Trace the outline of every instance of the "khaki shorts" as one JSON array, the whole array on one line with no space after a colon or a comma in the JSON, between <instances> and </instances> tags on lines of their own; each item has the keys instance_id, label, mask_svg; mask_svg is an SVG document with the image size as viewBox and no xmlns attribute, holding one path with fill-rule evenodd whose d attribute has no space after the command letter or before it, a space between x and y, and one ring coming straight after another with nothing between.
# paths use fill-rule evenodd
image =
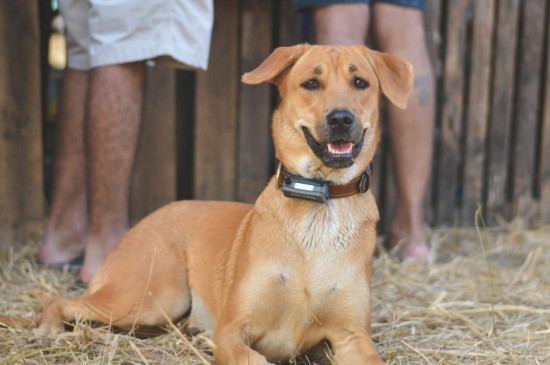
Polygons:
<instances>
[{"instance_id":1,"label":"khaki shorts","mask_svg":"<svg viewBox=\"0 0 550 365\"><path fill-rule=\"evenodd\" d=\"M60 11L66 24L67 40L68 68L80 70L88 70L95 67L132 62L151 60L182 68L207 69L213 20L213 0L58 0Z\"/></svg>"}]
</instances>

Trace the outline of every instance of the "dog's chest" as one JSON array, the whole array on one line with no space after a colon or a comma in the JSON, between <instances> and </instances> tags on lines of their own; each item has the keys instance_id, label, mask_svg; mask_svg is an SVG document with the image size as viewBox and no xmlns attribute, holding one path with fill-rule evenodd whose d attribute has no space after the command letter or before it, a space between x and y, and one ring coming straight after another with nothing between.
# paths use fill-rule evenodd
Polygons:
<instances>
[{"instance_id":1,"label":"dog's chest","mask_svg":"<svg viewBox=\"0 0 550 365\"><path fill-rule=\"evenodd\" d=\"M355 281L360 279L364 273L364 263L362 257L366 257L366 247L362 247L369 238L369 231L374 234L374 221L369 222L365 214L349 207L342 201L335 202L330 201L325 204L314 205L302 214L299 219L288 219L279 229L284 244L278 258L274 257L268 267L257 269L261 271L266 270L261 276L268 277L271 282L267 287L272 287L274 282L277 289L290 304L296 303L305 305L298 307L312 315L317 307L322 307L333 301L338 301L338 294L353 287ZM361 252L361 257L354 257L356 252Z\"/></svg>"},{"instance_id":2,"label":"dog's chest","mask_svg":"<svg viewBox=\"0 0 550 365\"><path fill-rule=\"evenodd\" d=\"M361 212L354 211L345 202L339 201L337 202L329 201L324 204L317 204L304 211L298 219L292 215L282 225L282 230L284 239L287 245L298 245L306 251L341 251L358 240L358 234L364 227L365 222L362 218Z\"/></svg>"},{"instance_id":3,"label":"dog's chest","mask_svg":"<svg viewBox=\"0 0 550 365\"><path fill-rule=\"evenodd\" d=\"M367 282L362 269L338 259L326 257L322 260L311 261L304 257L293 262L280 262L269 268L264 268L263 274L266 279L265 292L261 295L263 303L270 303L269 312L264 311L262 303L256 303L252 323L257 321L264 322L260 327L262 333L257 335L261 339L255 346L260 352L266 354L285 354L289 356L307 349L323 340L327 328L338 325L338 319L342 313L356 313L359 321L365 311L369 295Z\"/></svg>"},{"instance_id":4,"label":"dog's chest","mask_svg":"<svg viewBox=\"0 0 550 365\"><path fill-rule=\"evenodd\" d=\"M254 281L254 285L245 285L256 293L244 297L250 300L251 325L259 323L257 336L260 340L254 346L263 354L277 356L284 354L289 356L301 352L322 341L330 327L339 326L340 315L353 315L360 322L368 306L369 292L366 274L366 265L359 264L361 260L352 262L344 250L324 250L320 252L314 249L300 252L290 252L288 256L284 256L251 272L250 278Z\"/></svg>"},{"instance_id":5,"label":"dog's chest","mask_svg":"<svg viewBox=\"0 0 550 365\"><path fill-rule=\"evenodd\" d=\"M248 318L250 341L259 352L273 358L291 356L320 342L328 333L328 328L340 327L342 316L350 316L360 322L364 319L369 298L369 290L366 272L369 253L364 244L368 240L374 240L376 214L370 215L368 209L357 211L357 205L340 200L296 209L296 202L283 200L282 205L277 207L275 216L265 213L266 219L261 221L263 225L272 227L267 239L252 245L251 257L255 257L248 269L239 294L241 306L240 314Z\"/></svg>"},{"instance_id":6,"label":"dog's chest","mask_svg":"<svg viewBox=\"0 0 550 365\"><path fill-rule=\"evenodd\" d=\"M280 299L285 305L284 316L290 323L301 323L306 326L324 321L326 313L338 309L342 300L347 296L355 282L359 284L361 270L348 263L337 254L315 257L312 261L311 257L302 257L291 264L287 262L280 262L278 268L274 267L274 273L278 282L271 286L276 288L275 292L279 294Z\"/></svg>"}]
</instances>

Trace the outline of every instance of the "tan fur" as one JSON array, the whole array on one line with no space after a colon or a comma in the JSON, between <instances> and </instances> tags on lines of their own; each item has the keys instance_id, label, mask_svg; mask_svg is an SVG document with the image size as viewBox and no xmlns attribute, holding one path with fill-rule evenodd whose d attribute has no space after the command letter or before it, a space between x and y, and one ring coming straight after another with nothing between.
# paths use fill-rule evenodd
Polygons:
<instances>
[{"instance_id":1,"label":"tan fur","mask_svg":"<svg viewBox=\"0 0 550 365\"><path fill-rule=\"evenodd\" d=\"M273 178L253 206L239 203L186 201L173 203L149 215L127 233L96 274L83 296L78 298L54 298L45 306L39 330L44 335L63 331L63 322L79 318L96 320L127 328L137 325L161 325L166 323L152 299L174 320L182 316L192 307L190 322L199 327L214 324L214 354L218 364L263 364L290 359L326 339L331 343L338 365L382 363L370 336L370 284L378 214L374 198L370 192L332 200L323 204L285 198ZM305 45L277 48L258 68L243 76L244 83L274 82L280 89L281 103L273 117L273 135L278 159L290 170L307 178L321 178L344 184L361 174L372 160L378 140L378 104L382 92L395 104L404 108L413 77L412 69L406 61L359 46L353 48ZM354 113L364 133L364 145L351 166L344 168L332 168L324 165L307 144L301 127L307 127L317 140L322 140L326 114L335 109L345 109ZM316 77L323 86L317 90L307 90L300 86L311 77ZM359 75L371 84L364 91L352 86L353 75Z\"/></svg>"}]
</instances>

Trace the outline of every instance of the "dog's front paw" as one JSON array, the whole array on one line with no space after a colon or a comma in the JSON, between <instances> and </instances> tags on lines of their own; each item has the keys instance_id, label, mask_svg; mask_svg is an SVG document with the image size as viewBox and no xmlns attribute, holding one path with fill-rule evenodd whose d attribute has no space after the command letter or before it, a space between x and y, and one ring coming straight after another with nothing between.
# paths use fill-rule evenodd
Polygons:
<instances>
[{"instance_id":1,"label":"dog's front paw","mask_svg":"<svg viewBox=\"0 0 550 365\"><path fill-rule=\"evenodd\" d=\"M275 364L268 362L266 358L262 355L256 351L249 347L243 344L239 344L241 345L236 346L230 351L226 351L218 346L214 346L213 350L215 359L218 364L223 365L275 365Z\"/></svg>"},{"instance_id":2,"label":"dog's front paw","mask_svg":"<svg viewBox=\"0 0 550 365\"><path fill-rule=\"evenodd\" d=\"M268 362L266 358L260 354L254 351L250 351L250 352L243 356L236 356L232 357L228 362L227 359L224 360L215 356L217 363L224 365L276 365L273 363Z\"/></svg>"},{"instance_id":3,"label":"dog's front paw","mask_svg":"<svg viewBox=\"0 0 550 365\"><path fill-rule=\"evenodd\" d=\"M383 365L384 363L378 353L368 331L363 327L349 326L344 328L340 331L334 331L331 335L329 339L330 342L334 351L334 356L336 364L341 365L355 364L376 365Z\"/></svg>"}]
</instances>

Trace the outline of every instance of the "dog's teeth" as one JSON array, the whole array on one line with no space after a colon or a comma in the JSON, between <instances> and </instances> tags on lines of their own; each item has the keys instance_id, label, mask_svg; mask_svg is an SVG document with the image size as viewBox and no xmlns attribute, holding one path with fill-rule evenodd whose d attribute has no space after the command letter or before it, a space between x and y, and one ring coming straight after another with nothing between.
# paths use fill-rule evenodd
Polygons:
<instances>
[{"instance_id":1,"label":"dog's teeth","mask_svg":"<svg viewBox=\"0 0 550 365\"><path fill-rule=\"evenodd\" d=\"M351 154L352 149L353 145L351 142L337 142L335 143L329 143L328 145L328 149L331 154L335 154L342 155Z\"/></svg>"}]
</instances>

